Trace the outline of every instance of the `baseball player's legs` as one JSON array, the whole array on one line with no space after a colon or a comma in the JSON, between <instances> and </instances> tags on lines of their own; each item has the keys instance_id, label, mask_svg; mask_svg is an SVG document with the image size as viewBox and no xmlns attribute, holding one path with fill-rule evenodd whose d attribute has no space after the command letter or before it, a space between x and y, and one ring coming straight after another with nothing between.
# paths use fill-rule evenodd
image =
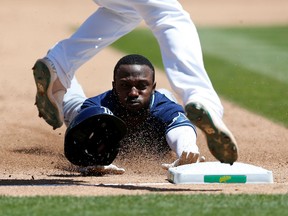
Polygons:
<instances>
[{"instance_id":1,"label":"baseball player's legs","mask_svg":"<svg viewBox=\"0 0 288 216\"><path fill-rule=\"evenodd\" d=\"M208 142L208 146L211 152L219 161L232 164L238 157L236 140L233 135L228 129L222 120L223 108L219 98L213 87L207 74L204 66L200 41L196 28L191 19L188 13L184 11L179 3L175 0L164 1L158 0L151 0L146 4L139 1L133 5L140 14L150 28L157 39L160 46L163 61L167 75L172 87L182 98L184 103L188 118L205 133Z\"/></svg>"},{"instance_id":2,"label":"baseball player's legs","mask_svg":"<svg viewBox=\"0 0 288 216\"><path fill-rule=\"evenodd\" d=\"M78 82L76 78L77 77L74 77L71 82L71 84L70 88L68 88L63 100L63 105L64 121L66 126L68 127L73 119L74 119L79 112L83 103L87 98L83 90L81 85Z\"/></svg>"},{"instance_id":3,"label":"baseball player's legs","mask_svg":"<svg viewBox=\"0 0 288 216\"><path fill-rule=\"evenodd\" d=\"M122 14L106 8L100 7L97 11L90 16L70 38L61 41L54 46L49 52L47 56L54 64L56 68L57 74L64 87L69 88L72 79L77 69L103 49L115 41L135 28L140 23L141 19L140 17L133 13Z\"/></svg>"},{"instance_id":4,"label":"baseball player's legs","mask_svg":"<svg viewBox=\"0 0 288 216\"><path fill-rule=\"evenodd\" d=\"M136 9L145 21L157 39L160 46L163 61L168 78L174 91L181 96L184 104L185 104L194 98L206 100L219 116L222 116L223 110L220 100L213 87L204 67L201 46L197 30L189 15L176 0L163 1L159 0L152 0L147 3L141 3L141 1L135 1L139 3L134 3Z\"/></svg>"},{"instance_id":5,"label":"baseball player's legs","mask_svg":"<svg viewBox=\"0 0 288 216\"><path fill-rule=\"evenodd\" d=\"M145 21L157 39L159 43L166 72L174 91L182 97L184 105L191 101L202 101L210 107L222 118L223 110L220 100L213 87L204 67L201 46L198 34L196 28L189 15L182 7L177 0L152 0L148 1L140 0L124 0L120 1L114 0L93 0L98 4L108 8L121 14L139 14Z\"/></svg>"},{"instance_id":6,"label":"baseball player's legs","mask_svg":"<svg viewBox=\"0 0 288 216\"><path fill-rule=\"evenodd\" d=\"M141 20L141 18L132 12L128 14L120 14L114 11L104 8L100 8L86 20L80 28L68 39L59 42L54 47L50 49L46 57L37 61L33 68L35 81L37 87L36 104L39 112L39 116L44 118L46 122L52 126L55 129L59 127L63 124L63 120L62 107L58 108L62 105L63 96L66 90L71 85L71 81L74 76L76 70L83 64L90 59L104 48L119 38L135 28ZM59 83L58 88L56 83ZM42 90L44 86L46 89ZM54 90L56 86L58 89ZM45 83L42 83L44 79Z\"/></svg>"}]
</instances>

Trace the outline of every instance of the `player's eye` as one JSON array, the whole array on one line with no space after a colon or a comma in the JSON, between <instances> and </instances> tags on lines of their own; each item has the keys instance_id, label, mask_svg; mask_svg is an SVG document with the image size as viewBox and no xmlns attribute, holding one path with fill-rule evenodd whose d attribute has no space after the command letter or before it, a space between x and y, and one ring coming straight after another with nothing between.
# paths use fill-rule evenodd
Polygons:
<instances>
[{"instance_id":1,"label":"player's eye","mask_svg":"<svg viewBox=\"0 0 288 216\"><path fill-rule=\"evenodd\" d=\"M137 85L137 89L142 90L148 89L147 88L149 85L146 83L140 83Z\"/></svg>"},{"instance_id":2,"label":"player's eye","mask_svg":"<svg viewBox=\"0 0 288 216\"><path fill-rule=\"evenodd\" d=\"M126 89L131 87L130 86L130 85L126 83L121 83L120 85L121 87Z\"/></svg>"}]
</instances>

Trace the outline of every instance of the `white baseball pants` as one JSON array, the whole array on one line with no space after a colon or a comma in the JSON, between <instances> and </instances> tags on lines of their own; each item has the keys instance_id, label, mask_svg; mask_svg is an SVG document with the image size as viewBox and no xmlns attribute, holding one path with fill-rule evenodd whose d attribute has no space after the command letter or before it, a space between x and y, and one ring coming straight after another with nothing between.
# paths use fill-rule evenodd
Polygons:
<instances>
[{"instance_id":1,"label":"white baseball pants","mask_svg":"<svg viewBox=\"0 0 288 216\"><path fill-rule=\"evenodd\" d=\"M219 98L212 85L204 67L201 47L197 31L189 15L182 7L178 1L173 0L93 0L101 7L87 19L73 35L69 38L61 41L54 46L46 56L55 64L58 75L63 85L67 88L69 87L77 69L103 49L124 35L135 29L140 22L144 20L155 36L160 46L164 67L169 81L174 91L182 98L184 105L191 101L196 101L204 104L212 109L222 118L223 112L223 108Z\"/></svg>"}]
</instances>

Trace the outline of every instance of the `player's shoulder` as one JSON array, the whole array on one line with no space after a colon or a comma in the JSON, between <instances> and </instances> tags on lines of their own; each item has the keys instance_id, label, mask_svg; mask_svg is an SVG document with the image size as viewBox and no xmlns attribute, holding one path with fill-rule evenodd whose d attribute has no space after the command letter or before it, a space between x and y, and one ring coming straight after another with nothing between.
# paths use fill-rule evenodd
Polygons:
<instances>
[{"instance_id":1,"label":"player's shoulder","mask_svg":"<svg viewBox=\"0 0 288 216\"><path fill-rule=\"evenodd\" d=\"M90 97L85 100L83 104L87 106L92 105L101 105L105 104L109 101L111 101L112 94L112 90L111 90L104 92L100 94Z\"/></svg>"},{"instance_id":2,"label":"player's shoulder","mask_svg":"<svg viewBox=\"0 0 288 216\"><path fill-rule=\"evenodd\" d=\"M155 101L168 101L169 103L170 99L169 99L163 94L158 91L155 91L153 95L155 97Z\"/></svg>"},{"instance_id":3,"label":"player's shoulder","mask_svg":"<svg viewBox=\"0 0 288 216\"><path fill-rule=\"evenodd\" d=\"M178 104L171 100L167 97L165 96L167 95L160 93L162 92L156 91L155 91L153 95L152 102L155 106L157 106L165 104L165 105L178 106Z\"/></svg>"},{"instance_id":4,"label":"player's shoulder","mask_svg":"<svg viewBox=\"0 0 288 216\"><path fill-rule=\"evenodd\" d=\"M107 98L112 97L112 90L107 90L109 91L106 91L97 95L93 96L87 99L90 100L102 100Z\"/></svg>"},{"instance_id":5,"label":"player's shoulder","mask_svg":"<svg viewBox=\"0 0 288 216\"><path fill-rule=\"evenodd\" d=\"M153 110L159 112L159 111L164 112L169 112L173 110L173 111L178 112L184 112L183 108L180 104L176 103L175 102L171 100L163 94L157 91L153 94L150 107L151 111Z\"/></svg>"}]
</instances>

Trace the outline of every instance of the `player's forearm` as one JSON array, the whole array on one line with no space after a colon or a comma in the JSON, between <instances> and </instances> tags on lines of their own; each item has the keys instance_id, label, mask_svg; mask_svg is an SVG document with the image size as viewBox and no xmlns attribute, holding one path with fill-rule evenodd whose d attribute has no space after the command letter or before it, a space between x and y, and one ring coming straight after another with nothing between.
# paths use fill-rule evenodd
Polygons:
<instances>
[{"instance_id":1,"label":"player's forearm","mask_svg":"<svg viewBox=\"0 0 288 216\"><path fill-rule=\"evenodd\" d=\"M197 145L196 144L196 134L193 128L189 126L181 126L173 129L169 131L166 135L166 140L171 149L176 153L178 158L180 157L183 151L188 152L199 153L199 150Z\"/></svg>"}]
</instances>

